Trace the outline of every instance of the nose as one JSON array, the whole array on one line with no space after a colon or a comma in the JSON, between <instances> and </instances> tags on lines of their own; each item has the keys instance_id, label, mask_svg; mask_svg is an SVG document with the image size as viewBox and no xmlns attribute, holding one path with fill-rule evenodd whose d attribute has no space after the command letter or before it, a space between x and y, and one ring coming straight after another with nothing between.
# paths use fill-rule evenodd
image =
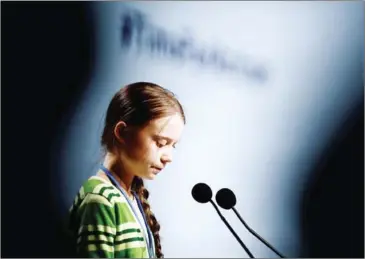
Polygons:
<instances>
[{"instance_id":1,"label":"nose","mask_svg":"<svg viewBox=\"0 0 365 259\"><path fill-rule=\"evenodd\" d=\"M161 156L161 162L165 165L172 162L172 154L169 152L166 153Z\"/></svg>"}]
</instances>

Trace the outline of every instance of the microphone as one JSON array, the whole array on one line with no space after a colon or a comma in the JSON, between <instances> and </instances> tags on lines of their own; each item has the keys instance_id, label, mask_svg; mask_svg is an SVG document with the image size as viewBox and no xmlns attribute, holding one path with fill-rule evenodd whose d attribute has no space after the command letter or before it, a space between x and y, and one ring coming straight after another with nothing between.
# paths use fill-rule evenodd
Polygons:
<instances>
[{"instance_id":1,"label":"microphone","mask_svg":"<svg viewBox=\"0 0 365 259\"><path fill-rule=\"evenodd\" d=\"M236 205L236 198L234 194L231 190L227 188L222 188L224 189L219 190L216 195L216 201L220 207L227 210L232 209L236 215L247 229L252 234L257 238L281 258L285 258L286 257L279 252L271 245L252 229L248 226L246 222L242 219L240 215L237 211L234 206Z\"/></svg>"},{"instance_id":2,"label":"microphone","mask_svg":"<svg viewBox=\"0 0 365 259\"><path fill-rule=\"evenodd\" d=\"M210 187L207 184L203 183L197 183L192 189L192 195L195 200L200 203L204 203L211 202L213 206L222 220L240 244L249 256L251 258L255 258L239 237L220 212L216 204L213 202L212 197L212 191Z\"/></svg>"}]
</instances>

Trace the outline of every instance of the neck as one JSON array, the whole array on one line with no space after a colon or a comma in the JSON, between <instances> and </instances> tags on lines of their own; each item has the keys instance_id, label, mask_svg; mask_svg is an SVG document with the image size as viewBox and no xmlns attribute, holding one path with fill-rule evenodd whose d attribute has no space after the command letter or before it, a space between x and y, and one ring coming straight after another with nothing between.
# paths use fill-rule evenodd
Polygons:
<instances>
[{"instance_id":1,"label":"neck","mask_svg":"<svg viewBox=\"0 0 365 259\"><path fill-rule=\"evenodd\" d=\"M134 175L129 174L123 169L122 165L118 159L113 153L107 152L106 156L105 156L103 164L113 175L113 176L116 180L127 193L128 195L132 196L131 188L134 177Z\"/></svg>"}]
</instances>

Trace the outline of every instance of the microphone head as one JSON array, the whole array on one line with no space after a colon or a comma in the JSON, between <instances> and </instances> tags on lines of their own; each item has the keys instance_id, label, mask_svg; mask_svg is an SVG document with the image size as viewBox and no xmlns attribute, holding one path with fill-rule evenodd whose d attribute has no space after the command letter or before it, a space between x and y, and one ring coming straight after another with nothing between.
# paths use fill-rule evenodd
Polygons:
<instances>
[{"instance_id":1,"label":"microphone head","mask_svg":"<svg viewBox=\"0 0 365 259\"><path fill-rule=\"evenodd\" d=\"M220 207L224 208L224 209L228 210L232 208L236 205L236 198L234 194L231 190L227 188L223 188L218 191L216 195L216 201Z\"/></svg>"},{"instance_id":2,"label":"microphone head","mask_svg":"<svg viewBox=\"0 0 365 259\"><path fill-rule=\"evenodd\" d=\"M200 203L205 203L209 202L212 198L212 191L210 187L207 184L203 183L197 183L192 189L192 195L195 200Z\"/></svg>"}]
</instances>

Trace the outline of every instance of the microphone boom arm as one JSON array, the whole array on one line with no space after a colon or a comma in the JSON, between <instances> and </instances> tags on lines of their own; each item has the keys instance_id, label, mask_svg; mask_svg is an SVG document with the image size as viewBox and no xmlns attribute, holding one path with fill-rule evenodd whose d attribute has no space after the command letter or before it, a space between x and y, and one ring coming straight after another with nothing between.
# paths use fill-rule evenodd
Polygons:
<instances>
[{"instance_id":1,"label":"microphone boom arm","mask_svg":"<svg viewBox=\"0 0 365 259\"><path fill-rule=\"evenodd\" d=\"M251 258L255 258L246 246L238 236L226 220L220 212L216 204L211 200L210 201L215 209L222 220L226 225L232 233L243 248L250 257Z\"/></svg>"},{"instance_id":2,"label":"microphone boom arm","mask_svg":"<svg viewBox=\"0 0 365 259\"><path fill-rule=\"evenodd\" d=\"M252 234L257 238L269 248L279 256L282 258L284 258L286 257L279 252L272 246L266 241L258 234L246 224L246 223L241 217L235 208L236 207L232 207L232 208L234 212L237 216L239 219L251 234Z\"/></svg>"}]
</instances>

